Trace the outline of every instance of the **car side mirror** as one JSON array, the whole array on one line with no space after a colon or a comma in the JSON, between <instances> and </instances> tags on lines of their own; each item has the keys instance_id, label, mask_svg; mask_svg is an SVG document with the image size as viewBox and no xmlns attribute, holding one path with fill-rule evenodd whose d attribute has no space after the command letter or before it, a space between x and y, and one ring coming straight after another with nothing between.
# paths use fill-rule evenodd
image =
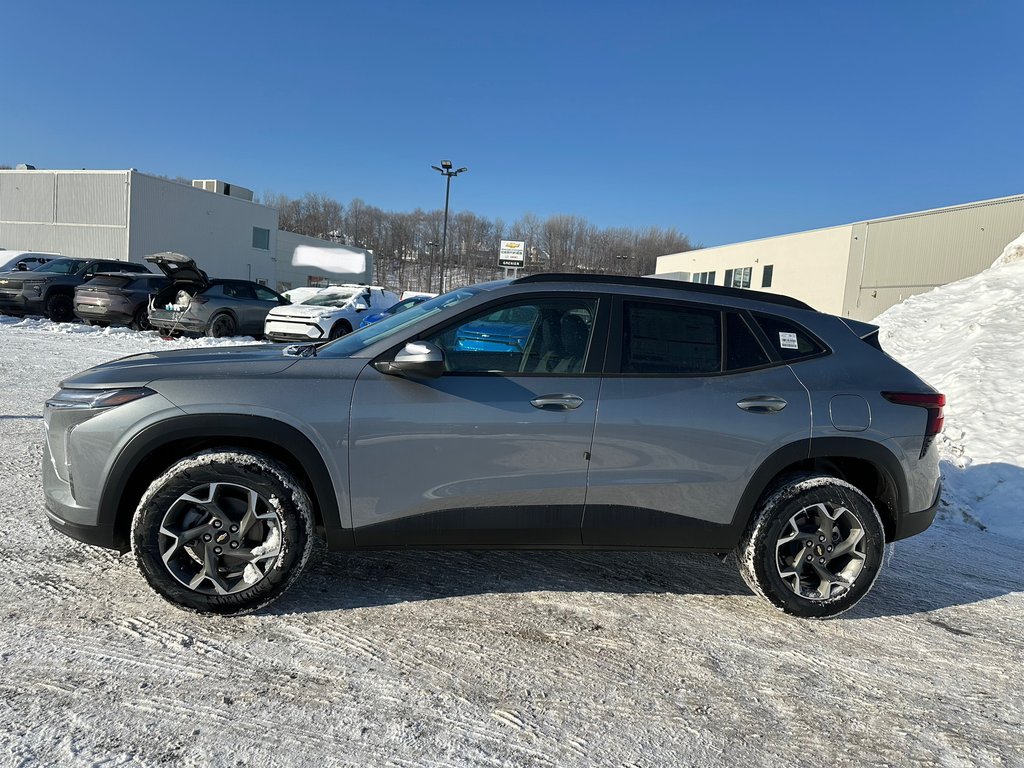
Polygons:
<instances>
[{"instance_id":1,"label":"car side mirror","mask_svg":"<svg viewBox=\"0 0 1024 768\"><path fill-rule=\"evenodd\" d=\"M445 372L445 358L443 350L432 342L418 341L406 343L404 347L396 354L392 360L380 360L373 363L374 367L380 372L390 375L398 375L413 378L427 378L431 379L440 377Z\"/></svg>"},{"instance_id":2,"label":"car side mirror","mask_svg":"<svg viewBox=\"0 0 1024 768\"><path fill-rule=\"evenodd\" d=\"M19 271L28 271L28 266L26 262L22 261L17 263L15 268Z\"/></svg>"},{"instance_id":3,"label":"car side mirror","mask_svg":"<svg viewBox=\"0 0 1024 768\"><path fill-rule=\"evenodd\" d=\"M369 307L364 301L358 300L353 304L355 312L361 312L366 311Z\"/></svg>"}]
</instances>

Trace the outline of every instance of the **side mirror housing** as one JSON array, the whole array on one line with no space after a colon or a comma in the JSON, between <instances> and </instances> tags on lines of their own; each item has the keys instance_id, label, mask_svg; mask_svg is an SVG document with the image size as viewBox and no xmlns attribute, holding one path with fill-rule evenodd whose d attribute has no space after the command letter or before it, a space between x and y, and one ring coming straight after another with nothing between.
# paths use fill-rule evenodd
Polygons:
<instances>
[{"instance_id":1,"label":"side mirror housing","mask_svg":"<svg viewBox=\"0 0 1024 768\"><path fill-rule=\"evenodd\" d=\"M369 307L365 302L361 300L357 300L353 305L355 312L361 312L366 311Z\"/></svg>"},{"instance_id":2,"label":"side mirror housing","mask_svg":"<svg viewBox=\"0 0 1024 768\"><path fill-rule=\"evenodd\" d=\"M21 271L27 271L28 267L27 262L21 261L16 264L16 270Z\"/></svg>"},{"instance_id":3,"label":"side mirror housing","mask_svg":"<svg viewBox=\"0 0 1024 768\"><path fill-rule=\"evenodd\" d=\"M373 365L378 371L390 375L398 375L413 378L432 379L440 377L445 372L445 361L443 349L434 344L423 341L408 342L391 360L378 360Z\"/></svg>"}]
</instances>

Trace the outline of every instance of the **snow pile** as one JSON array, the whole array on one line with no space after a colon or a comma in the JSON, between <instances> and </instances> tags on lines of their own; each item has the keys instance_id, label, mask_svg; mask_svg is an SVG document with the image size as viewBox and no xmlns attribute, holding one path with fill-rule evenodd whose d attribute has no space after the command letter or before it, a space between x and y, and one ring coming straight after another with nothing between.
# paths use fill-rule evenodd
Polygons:
<instances>
[{"instance_id":1,"label":"snow pile","mask_svg":"<svg viewBox=\"0 0 1024 768\"><path fill-rule=\"evenodd\" d=\"M1017 238L1006 246L1002 254L992 265L993 268L1014 262L1024 260L1024 232Z\"/></svg>"},{"instance_id":2,"label":"snow pile","mask_svg":"<svg viewBox=\"0 0 1024 768\"><path fill-rule=\"evenodd\" d=\"M880 327L881 347L947 396L945 428L939 443L945 487L944 502L960 517L1002 534L1024 540L1024 414L1024 341L1024 235L1009 244L993 267L977 275L910 298L880 315L875 321Z\"/></svg>"},{"instance_id":3,"label":"snow pile","mask_svg":"<svg viewBox=\"0 0 1024 768\"><path fill-rule=\"evenodd\" d=\"M144 344L149 349L165 348L170 349L200 348L260 343L250 336L224 337L220 338L205 337L195 338L180 337L171 339L163 337L156 331L137 331L121 326L100 327L77 323L60 323L37 317L20 318L0 314L0 332L10 330L40 332L67 335L79 335L97 339L109 338L130 345Z\"/></svg>"}]
</instances>

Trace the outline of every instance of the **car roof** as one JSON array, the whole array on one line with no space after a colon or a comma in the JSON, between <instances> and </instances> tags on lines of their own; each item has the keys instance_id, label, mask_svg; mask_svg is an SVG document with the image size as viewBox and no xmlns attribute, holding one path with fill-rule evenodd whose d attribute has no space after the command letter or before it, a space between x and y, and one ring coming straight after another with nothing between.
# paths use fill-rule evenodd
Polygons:
<instances>
[{"instance_id":1,"label":"car roof","mask_svg":"<svg viewBox=\"0 0 1024 768\"><path fill-rule=\"evenodd\" d=\"M511 285L547 283L571 283L617 285L665 290L676 290L681 292L700 293L755 301L798 309L816 311L810 305L789 296L748 289L693 283L661 278L563 273L539 273L510 280Z\"/></svg>"}]
</instances>

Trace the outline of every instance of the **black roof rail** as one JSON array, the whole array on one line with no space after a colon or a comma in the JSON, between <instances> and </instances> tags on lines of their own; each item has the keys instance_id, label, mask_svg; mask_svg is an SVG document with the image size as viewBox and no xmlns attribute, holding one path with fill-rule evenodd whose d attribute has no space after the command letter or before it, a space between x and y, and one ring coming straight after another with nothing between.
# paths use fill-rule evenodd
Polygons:
<instances>
[{"instance_id":1,"label":"black roof rail","mask_svg":"<svg viewBox=\"0 0 1024 768\"><path fill-rule=\"evenodd\" d=\"M592 283L657 288L732 297L815 311L810 305L789 296L748 289L693 283L670 279L613 275L558 273L536 273L512 280L513 284L573 282Z\"/></svg>"}]
</instances>

